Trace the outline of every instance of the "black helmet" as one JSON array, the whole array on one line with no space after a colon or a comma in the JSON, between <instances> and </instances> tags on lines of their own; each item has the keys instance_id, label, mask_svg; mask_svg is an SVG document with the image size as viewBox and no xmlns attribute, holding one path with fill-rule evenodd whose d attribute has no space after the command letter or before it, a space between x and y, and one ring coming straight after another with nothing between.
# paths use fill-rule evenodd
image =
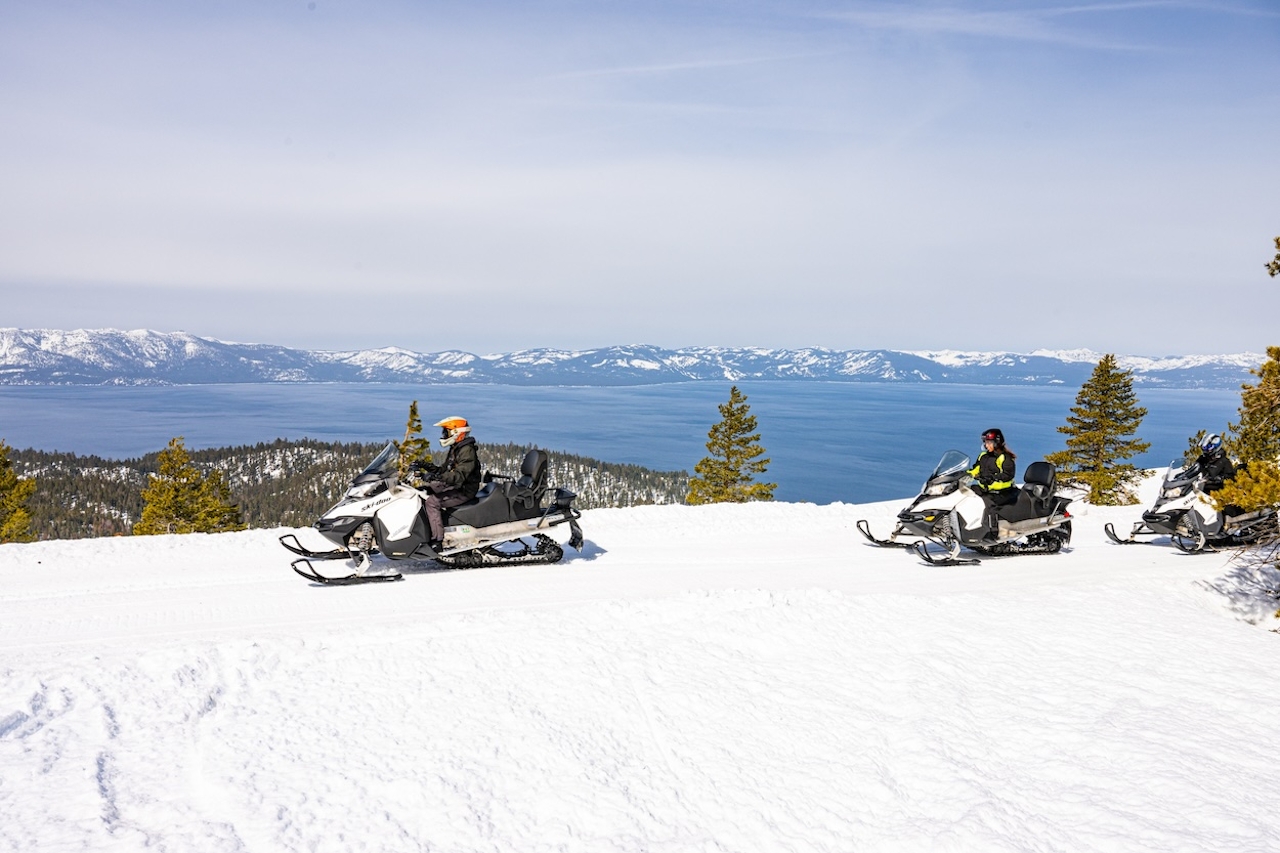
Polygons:
<instances>
[{"instance_id":1,"label":"black helmet","mask_svg":"<svg viewBox=\"0 0 1280 853\"><path fill-rule=\"evenodd\" d=\"M1004 446L1004 437L1002 431L997 428L992 428L983 432L982 437L982 442L991 441L995 442L997 446Z\"/></svg>"}]
</instances>

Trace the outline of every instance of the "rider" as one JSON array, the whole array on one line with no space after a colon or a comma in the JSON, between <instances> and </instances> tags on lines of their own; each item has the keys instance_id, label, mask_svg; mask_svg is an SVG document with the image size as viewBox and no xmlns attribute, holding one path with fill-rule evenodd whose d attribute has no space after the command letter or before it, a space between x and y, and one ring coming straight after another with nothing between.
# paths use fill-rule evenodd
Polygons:
<instances>
[{"instance_id":1,"label":"rider","mask_svg":"<svg viewBox=\"0 0 1280 853\"><path fill-rule=\"evenodd\" d=\"M1207 494L1223 487L1226 481L1233 479L1236 473L1235 467L1225 452L1222 437L1218 434L1208 434L1200 443L1201 454L1195 462L1204 478L1202 490Z\"/></svg>"},{"instance_id":2,"label":"rider","mask_svg":"<svg viewBox=\"0 0 1280 853\"><path fill-rule=\"evenodd\" d=\"M976 465L967 472L978 481L972 488L985 501L984 524L988 529L983 541L995 541L998 537L998 522L996 508L1017 502L1017 491L1013 488L1016 465L1016 455L1006 446L1002 431L997 428L991 428L982 433L983 451L979 454Z\"/></svg>"},{"instance_id":3,"label":"rider","mask_svg":"<svg viewBox=\"0 0 1280 853\"><path fill-rule=\"evenodd\" d=\"M430 493L424 502L430 530L430 548L439 553L444 537L443 510L465 503L476 495L481 481L481 468L476 441L471 435L469 424L463 417L450 416L435 424L442 429L440 445L449 449L443 464L425 484Z\"/></svg>"}]
</instances>

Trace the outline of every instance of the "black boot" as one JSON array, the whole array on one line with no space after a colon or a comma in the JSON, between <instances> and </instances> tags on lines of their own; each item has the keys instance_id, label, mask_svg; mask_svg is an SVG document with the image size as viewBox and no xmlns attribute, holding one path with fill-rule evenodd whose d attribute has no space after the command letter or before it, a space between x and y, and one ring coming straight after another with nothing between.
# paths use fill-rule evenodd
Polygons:
<instances>
[{"instance_id":1,"label":"black boot","mask_svg":"<svg viewBox=\"0 0 1280 853\"><path fill-rule=\"evenodd\" d=\"M982 538L981 541L988 544L997 542L999 538L998 518L993 513L989 513L984 516L984 526L987 526L987 531Z\"/></svg>"}]
</instances>

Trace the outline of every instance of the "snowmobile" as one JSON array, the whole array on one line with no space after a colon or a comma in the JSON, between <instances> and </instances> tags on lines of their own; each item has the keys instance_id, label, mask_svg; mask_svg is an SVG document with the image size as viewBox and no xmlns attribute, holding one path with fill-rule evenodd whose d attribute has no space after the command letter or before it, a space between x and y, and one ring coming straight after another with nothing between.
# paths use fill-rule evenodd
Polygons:
<instances>
[{"instance_id":1,"label":"snowmobile","mask_svg":"<svg viewBox=\"0 0 1280 853\"><path fill-rule=\"evenodd\" d=\"M1071 540L1071 516L1066 507L1072 500L1055 494L1056 471L1050 463L1039 461L1028 466L1014 503L996 509L997 529L992 531L986 520L986 502L970 487L974 480L968 473L972 466L969 457L961 451L949 450L943 456L924 484L918 497L898 514L898 523L888 539L879 539L873 535L866 520L857 521L858 530L871 542L879 546L910 548L927 562L938 565L977 563L979 559L960 559L959 554L962 547L983 555L996 556L1036 553L1056 553ZM928 543L941 548L944 553L940 556L928 550Z\"/></svg>"},{"instance_id":2,"label":"snowmobile","mask_svg":"<svg viewBox=\"0 0 1280 853\"><path fill-rule=\"evenodd\" d=\"M1110 522L1103 527L1106 534L1116 544L1135 544L1141 541L1139 537L1168 536L1175 547L1187 554L1252 544L1276 529L1276 510L1269 508L1260 511L1223 513L1203 489L1204 481L1197 463L1182 468L1175 460L1167 469L1156 502L1133 527L1127 538L1121 539Z\"/></svg>"},{"instance_id":3,"label":"snowmobile","mask_svg":"<svg viewBox=\"0 0 1280 853\"><path fill-rule=\"evenodd\" d=\"M584 540L577 521L582 513L571 505L576 494L563 488L547 488L547 453L531 448L524 458L518 479L486 472L480 489L472 500L444 511L445 535L440 550L432 550L424 501L428 494L417 470L399 482L399 450L391 442L352 482L344 497L315 522L314 528L337 547L327 551L314 551L304 546L293 533L279 537L283 547L300 556L290 565L305 579L324 584L348 584L402 580L401 573L374 565L374 554L393 561L429 559L451 569L558 562L563 558L563 548L544 531L566 523L570 529L569 546L580 551ZM323 573L312 562L346 560L347 574Z\"/></svg>"}]
</instances>

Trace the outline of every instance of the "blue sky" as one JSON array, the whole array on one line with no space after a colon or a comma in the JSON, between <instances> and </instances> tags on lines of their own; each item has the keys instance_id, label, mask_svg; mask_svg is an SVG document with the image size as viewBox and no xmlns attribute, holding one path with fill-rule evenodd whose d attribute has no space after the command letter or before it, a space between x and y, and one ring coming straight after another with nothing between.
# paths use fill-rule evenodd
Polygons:
<instances>
[{"instance_id":1,"label":"blue sky","mask_svg":"<svg viewBox=\"0 0 1280 853\"><path fill-rule=\"evenodd\" d=\"M0 325L30 328L145 328L321 349L386 346L495 352L540 346L580 348L619 343L791 347L1018 350L1077 347L1144 355L1252 351L1280 342L1280 283L1265 274L1280 220L1280 3L1260 0L1209 2L574 2L9 2L0 7Z\"/></svg>"}]
</instances>

